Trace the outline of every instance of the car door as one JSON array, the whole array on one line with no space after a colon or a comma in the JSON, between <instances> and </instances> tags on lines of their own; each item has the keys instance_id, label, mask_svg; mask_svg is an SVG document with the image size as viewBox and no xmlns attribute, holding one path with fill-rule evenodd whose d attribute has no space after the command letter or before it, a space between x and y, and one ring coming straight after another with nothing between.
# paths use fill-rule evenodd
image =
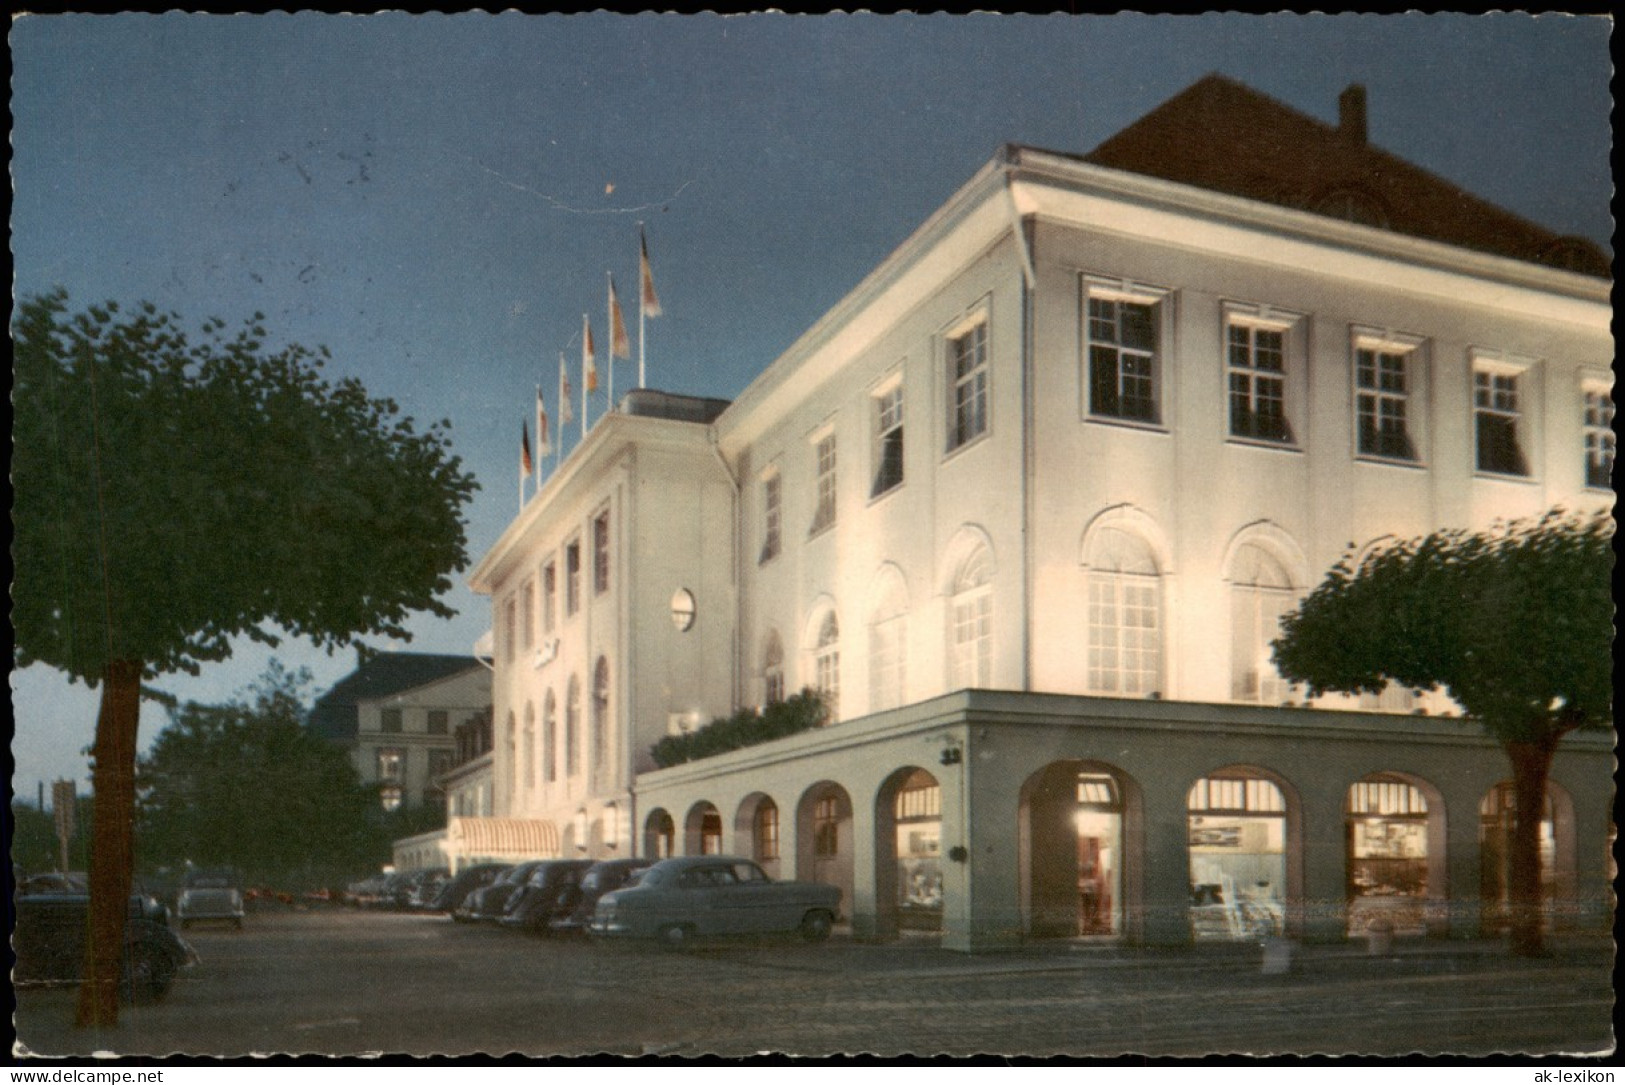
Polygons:
<instances>
[{"instance_id":1,"label":"car door","mask_svg":"<svg viewBox=\"0 0 1625 1085\"><path fill-rule=\"evenodd\" d=\"M800 923L800 913L791 918L792 905L755 863L744 861L738 861L730 865L730 875L733 880L730 902L740 931L753 932L768 932L786 930Z\"/></svg>"}]
</instances>

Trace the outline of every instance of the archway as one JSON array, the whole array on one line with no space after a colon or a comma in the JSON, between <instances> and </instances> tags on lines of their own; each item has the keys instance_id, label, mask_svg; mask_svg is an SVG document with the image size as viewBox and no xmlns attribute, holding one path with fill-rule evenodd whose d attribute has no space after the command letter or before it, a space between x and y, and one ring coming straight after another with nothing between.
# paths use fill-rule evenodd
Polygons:
<instances>
[{"instance_id":1,"label":"archway","mask_svg":"<svg viewBox=\"0 0 1625 1085\"><path fill-rule=\"evenodd\" d=\"M808 788L799 801L797 808L797 877L802 880L814 881L838 887L843 892L840 904L843 914L849 914L853 901L854 874L853 857L853 810L849 794L838 784L824 780Z\"/></svg>"},{"instance_id":2,"label":"archway","mask_svg":"<svg viewBox=\"0 0 1625 1085\"><path fill-rule=\"evenodd\" d=\"M941 931L943 908L943 881L941 869L941 788L935 776L923 769L909 765L890 774L877 793L875 808L875 841L876 933L888 936L900 930Z\"/></svg>"},{"instance_id":3,"label":"archway","mask_svg":"<svg viewBox=\"0 0 1625 1085\"><path fill-rule=\"evenodd\" d=\"M1419 778L1396 772L1380 772L1365 777L1350 786L1345 803L1348 934L1360 937L1382 920L1396 933L1421 935L1431 926L1446 925L1448 918L1437 904L1446 896L1447 877L1444 802L1436 788Z\"/></svg>"},{"instance_id":4,"label":"archway","mask_svg":"<svg viewBox=\"0 0 1625 1085\"><path fill-rule=\"evenodd\" d=\"M1294 791L1277 775L1252 766L1231 766L1213 771L1195 782L1187 794L1187 832L1192 934L1195 940L1245 940L1284 935L1288 925L1287 904L1302 898L1300 808Z\"/></svg>"},{"instance_id":5,"label":"archway","mask_svg":"<svg viewBox=\"0 0 1625 1085\"><path fill-rule=\"evenodd\" d=\"M722 853L722 819L716 806L706 800L693 805L685 818L684 855L713 855Z\"/></svg>"},{"instance_id":6,"label":"archway","mask_svg":"<svg viewBox=\"0 0 1625 1085\"><path fill-rule=\"evenodd\" d=\"M1485 932L1502 932L1510 926L1510 860L1512 837L1516 821L1515 785L1509 780L1500 782L1485 795L1480 804L1480 893L1482 904L1482 926ZM1549 778L1539 837L1540 884L1543 925L1548 931L1553 927L1559 902L1572 902L1576 868L1576 830L1571 796Z\"/></svg>"},{"instance_id":7,"label":"archway","mask_svg":"<svg viewBox=\"0 0 1625 1085\"><path fill-rule=\"evenodd\" d=\"M773 799L764 793L754 792L741 801L734 819L734 830L737 849L756 861L770 877L780 878L781 858L781 836L780 811ZM741 845L748 840L748 848Z\"/></svg>"},{"instance_id":8,"label":"archway","mask_svg":"<svg viewBox=\"0 0 1625 1085\"><path fill-rule=\"evenodd\" d=\"M670 814L662 808L657 808L648 815L645 823L643 856L654 859L662 859L670 857L675 853L675 824Z\"/></svg>"},{"instance_id":9,"label":"archway","mask_svg":"<svg viewBox=\"0 0 1625 1085\"><path fill-rule=\"evenodd\" d=\"M1026 870L1023 887L1028 930L1034 937L1138 937L1141 913L1143 836L1140 791L1133 779L1107 763L1077 760L1053 763L1029 777L1021 789L1022 857Z\"/></svg>"}]
</instances>

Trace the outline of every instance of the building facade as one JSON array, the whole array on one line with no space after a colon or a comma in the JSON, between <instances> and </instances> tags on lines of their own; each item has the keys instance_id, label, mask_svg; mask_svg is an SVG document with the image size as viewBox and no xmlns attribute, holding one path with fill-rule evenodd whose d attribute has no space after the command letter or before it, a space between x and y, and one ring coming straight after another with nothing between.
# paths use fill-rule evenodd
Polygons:
<instances>
[{"instance_id":1,"label":"building facade","mask_svg":"<svg viewBox=\"0 0 1625 1085\"><path fill-rule=\"evenodd\" d=\"M1310 702L1269 661L1279 621L1352 545L1612 503L1611 306L1600 253L1492 208L1504 228L1415 210L1472 198L1364 143L1364 92L1347 94L1335 129L1213 76L1084 157L1008 146L724 410L650 419L637 399L603 419L482 562L472 581L494 603L497 810L558 822L567 854L741 852L777 874L833 882L859 935L936 928L950 947L978 948L1046 934L1171 942L1277 933L1339 938L1381 918L1405 931L1472 934L1495 922L1505 893L1506 759L1443 695L1403 690ZM1571 736L1553 769L1545 876L1558 916L1606 906L1611 787L1608 739ZM702 761L655 771L647 748L662 735L807 687L824 695L828 727ZM1207 177L1171 149L1196 126L1222 140L1225 123L1245 132L1276 126L1276 178Z\"/></svg>"}]
</instances>

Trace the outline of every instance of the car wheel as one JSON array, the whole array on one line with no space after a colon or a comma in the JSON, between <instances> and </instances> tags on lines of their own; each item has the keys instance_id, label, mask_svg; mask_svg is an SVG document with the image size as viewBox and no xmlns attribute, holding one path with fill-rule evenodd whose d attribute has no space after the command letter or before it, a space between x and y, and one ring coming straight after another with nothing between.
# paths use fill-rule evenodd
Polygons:
<instances>
[{"instance_id":1,"label":"car wheel","mask_svg":"<svg viewBox=\"0 0 1625 1085\"><path fill-rule=\"evenodd\" d=\"M833 925L833 918L828 911L816 910L808 913L803 919L799 927L802 938L806 941L813 943L825 941L829 936Z\"/></svg>"},{"instance_id":2,"label":"car wheel","mask_svg":"<svg viewBox=\"0 0 1625 1085\"><path fill-rule=\"evenodd\" d=\"M679 949L685 947L691 942L693 933L690 927L680 924L670 924L660 929L658 936L662 945L669 949Z\"/></svg>"},{"instance_id":3,"label":"car wheel","mask_svg":"<svg viewBox=\"0 0 1625 1085\"><path fill-rule=\"evenodd\" d=\"M175 977L175 967L172 961L160 951L149 946L137 945L131 948L125 978L125 991L128 1001L135 1003L153 1002L163 998Z\"/></svg>"}]
</instances>

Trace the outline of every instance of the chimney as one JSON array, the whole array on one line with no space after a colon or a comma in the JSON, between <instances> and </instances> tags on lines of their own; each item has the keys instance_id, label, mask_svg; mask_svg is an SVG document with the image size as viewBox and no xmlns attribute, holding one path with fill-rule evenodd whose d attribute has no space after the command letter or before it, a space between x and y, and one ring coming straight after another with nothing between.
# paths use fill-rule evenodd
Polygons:
<instances>
[{"instance_id":1,"label":"chimney","mask_svg":"<svg viewBox=\"0 0 1625 1085\"><path fill-rule=\"evenodd\" d=\"M1362 84L1355 83L1347 87L1339 97L1339 134L1353 143L1364 145L1367 141L1367 122L1366 89Z\"/></svg>"}]
</instances>

